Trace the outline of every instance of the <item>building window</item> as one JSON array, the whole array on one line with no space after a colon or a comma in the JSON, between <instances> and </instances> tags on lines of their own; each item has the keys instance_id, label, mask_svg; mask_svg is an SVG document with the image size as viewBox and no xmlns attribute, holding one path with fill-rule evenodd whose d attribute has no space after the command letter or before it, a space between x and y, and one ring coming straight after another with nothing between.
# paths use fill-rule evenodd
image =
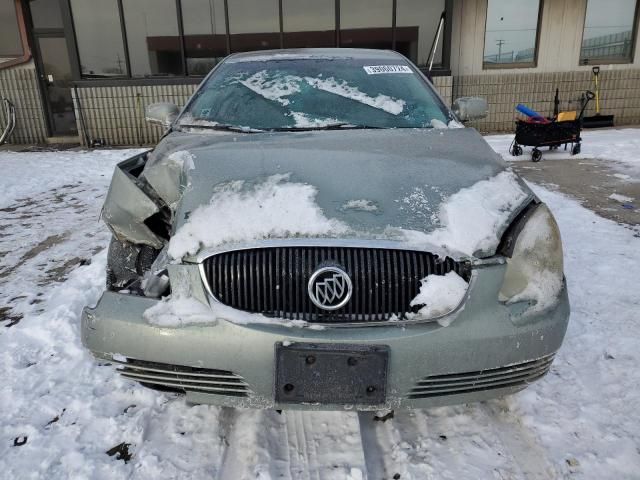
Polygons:
<instances>
[{"instance_id":1,"label":"building window","mask_svg":"<svg viewBox=\"0 0 640 480\"><path fill-rule=\"evenodd\" d=\"M80 61L80 69L83 76L95 78L121 76L127 76L125 51L122 36L117 0L71 0L72 14L74 21L78 52Z\"/></svg>"},{"instance_id":2,"label":"building window","mask_svg":"<svg viewBox=\"0 0 640 480\"><path fill-rule=\"evenodd\" d=\"M496 67L513 66L518 67L535 66L540 8L540 0L488 0L484 52L484 67Z\"/></svg>"},{"instance_id":3,"label":"building window","mask_svg":"<svg viewBox=\"0 0 640 480\"><path fill-rule=\"evenodd\" d=\"M182 53L177 20L176 4L175 0L123 0L123 9L130 62L132 76L171 75L182 75Z\"/></svg>"},{"instance_id":4,"label":"building window","mask_svg":"<svg viewBox=\"0 0 640 480\"><path fill-rule=\"evenodd\" d=\"M450 2L445 0L285 0L54 0L69 2L82 78L169 76L173 75L204 76L229 53L280 48L345 47L381 49L396 49L421 66L426 66L442 12ZM29 0L38 25L63 25L59 14L47 14L54 3L50 0ZM448 38L444 27L433 62L442 67L443 50ZM15 0L0 0L0 8L5 7ZM8 36L6 27L0 33ZM11 43L5 40L0 48Z\"/></svg>"},{"instance_id":5,"label":"building window","mask_svg":"<svg viewBox=\"0 0 640 480\"><path fill-rule=\"evenodd\" d=\"M0 0L0 57L20 57L23 53L20 32L17 19L16 6L15 0Z\"/></svg>"},{"instance_id":6,"label":"building window","mask_svg":"<svg viewBox=\"0 0 640 480\"><path fill-rule=\"evenodd\" d=\"M395 43L395 50L406 56L419 66L427 66L432 45L434 41L442 13L445 9L445 0L436 0L428 2L421 0L397 0ZM444 38L443 30L440 35L434 58L434 65L442 65L442 49Z\"/></svg>"},{"instance_id":7,"label":"building window","mask_svg":"<svg viewBox=\"0 0 640 480\"><path fill-rule=\"evenodd\" d=\"M282 0L283 16L284 48L334 47L336 42L335 25L335 0Z\"/></svg>"},{"instance_id":8,"label":"building window","mask_svg":"<svg viewBox=\"0 0 640 480\"><path fill-rule=\"evenodd\" d=\"M59 2L48 0L31 0L29 3L29 8L34 29L46 29L50 28L63 29L63 22Z\"/></svg>"},{"instance_id":9,"label":"building window","mask_svg":"<svg viewBox=\"0 0 640 480\"><path fill-rule=\"evenodd\" d=\"M632 59L633 45L634 41L633 34L636 15L636 0L588 0L580 56L580 62L584 64L605 63L630 63Z\"/></svg>"},{"instance_id":10,"label":"building window","mask_svg":"<svg viewBox=\"0 0 640 480\"><path fill-rule=\"evenodd\" d=\"M227 42L224 0L182 0L181 2L187 71L187 75L204 76L220 61L227 55Z\"/></svg>"},{"instance_id":11,"label":"building window","mask_svg":"<svg viewBox=\"0 0 640 480\"><path fill-rule=\"evenodd\" d=\"M393 0L341 0L340 5L340 47L366 48L387 49L392 49L393 31L392 27L393 17Z\"/></svg>"},{"instance_id":12,"label":"building window","mask_svg":"<svg viewBox=\"0 0 640 480\"><path fill-rule=\"evenodd\" d=\"M239 52L280 48L279 0L227 0L228 9L231 52Z\"/></svg>"}]
</instances>

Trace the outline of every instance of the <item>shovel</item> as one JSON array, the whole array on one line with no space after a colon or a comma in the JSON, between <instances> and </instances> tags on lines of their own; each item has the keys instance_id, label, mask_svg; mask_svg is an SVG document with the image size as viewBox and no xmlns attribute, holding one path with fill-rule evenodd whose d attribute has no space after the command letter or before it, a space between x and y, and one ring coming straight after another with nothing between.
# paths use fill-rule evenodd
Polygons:
<instances>
[{"instance_id":1,"label":"shovel","mask_svg":"<svg viewBox=\"0 0 640 480\"><path fill-rule=\"evenodd\" d=\"M600 67L596 66L592 68L592 71L595 84L596 113L597 114L583 118L583 128L593 128L614 127L614 115L601 115L600 112L599 85L599 79Z\"/></svg>"}]
</instances>

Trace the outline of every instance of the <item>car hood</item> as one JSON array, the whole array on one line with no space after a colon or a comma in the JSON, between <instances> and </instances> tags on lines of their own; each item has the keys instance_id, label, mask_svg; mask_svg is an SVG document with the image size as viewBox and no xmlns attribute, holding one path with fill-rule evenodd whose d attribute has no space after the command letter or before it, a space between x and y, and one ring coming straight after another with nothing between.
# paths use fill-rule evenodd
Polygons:
<instances>
[{"instance_id":1,"label":"car hood","mask_svg":"<svg viewBox=\"0 0 640 480\"><path fill-rule=\"evenodd\" d=\"M249 134L224 132L194 133L174 132L164 138L150 156L142 175L172 209L174 234L191 221L192 214L200 207L209 204L214 194L224 185L234 185L233 192L251 189L262 182L275 178L280 182L311 186L314 190L313 200L326 218L346 227L339 235L361 238L388 238L399 230L429 233L441 226L441 206L450 196L481 181L494 177L507 169L505 164L474 129L408 129L257 133ZM324 237L323 231L294 230L295 236ZM496 229L504 231L518 210L515 206ZM497 244L484 249L484 254L493 254ZM335 236L336 232L328 229L325 236ZM236 214L241 218L245 212L237 210ZM528 198L531 192L522 184ZM247 216L248 223L255 220ZM213 230L220 225L210 225Z\"/></svg>"}]
</instances>

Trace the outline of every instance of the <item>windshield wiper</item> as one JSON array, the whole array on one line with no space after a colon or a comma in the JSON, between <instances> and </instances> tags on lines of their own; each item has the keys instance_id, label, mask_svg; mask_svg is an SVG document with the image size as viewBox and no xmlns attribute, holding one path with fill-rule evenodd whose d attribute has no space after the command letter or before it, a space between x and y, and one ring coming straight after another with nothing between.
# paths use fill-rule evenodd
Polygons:
<instances>
[{"instance_id":1,"label":"windshield wiper","mask_svg":"<svg viewBox=\"0 0 640 480\"><path fill-rule=\"evenodd\" d=\"M264 132L265 130L228 124L183 124L181 123L176 126L182 128L192 128L207 129L221 131L230 131L242 133L257 133Z\"/></svg>"},{"instance_id":2,"label":"windshield wiper","mask_svg":"<svg viewBox=\"0 0 640 480\"><path fill-rule=\"evenodd\" d=\"M382 129L386 127L382 127L372 126L368 125L352 124L348 122L341 122L337 123L334 123L321 126L297 127L284 127L271 129L269 130L276 131L305 131L328 130L353 129Z\"/></svg>"}]
</instances>

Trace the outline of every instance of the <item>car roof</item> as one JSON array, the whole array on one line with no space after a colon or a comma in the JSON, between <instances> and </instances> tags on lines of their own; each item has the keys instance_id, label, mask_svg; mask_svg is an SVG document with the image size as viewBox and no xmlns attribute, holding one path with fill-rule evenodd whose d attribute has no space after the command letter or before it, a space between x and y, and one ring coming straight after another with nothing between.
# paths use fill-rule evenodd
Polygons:
<instances>
[{"instance_id":1,"label":"car roof","mask_svg":"<svg viewBox=\"0 0 640 480\"><path fill-rule=\"evenodd\" d=\"M287 49L267 50L247 52L232 54L224 62L234 63L257 61L296 59L307 59L312 58L323 59L365 59L388 60L406 60L403 56L396 52L388 50L370 49L342 48L303 48L299 49Z\"/></svg>"}]
</instances>

